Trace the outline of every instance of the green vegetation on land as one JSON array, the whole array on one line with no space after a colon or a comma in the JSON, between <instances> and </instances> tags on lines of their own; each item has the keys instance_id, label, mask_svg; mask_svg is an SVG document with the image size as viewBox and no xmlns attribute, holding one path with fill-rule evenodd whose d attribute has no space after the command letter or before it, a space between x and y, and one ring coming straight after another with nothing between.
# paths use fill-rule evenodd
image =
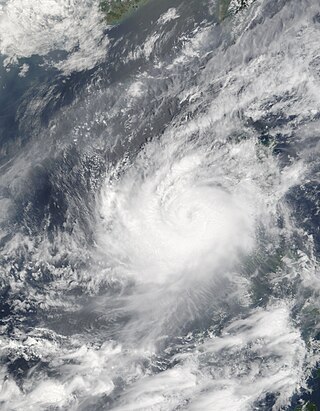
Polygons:
<instances>
[{"instance_id":1,"label":"green vegetation on land","mask_svg":"<svg viewBox=\"0 0 320 411\"><path fill-rule=\"evenodd\" d=\"M316 404L309 402L305 404L297 407L295 410L296 411L318 411L318 409L316 405Z\"/></svg>"},{"instance_id":2,"label":"green vegetation on land","mask_svg":"<svg viewBox=\"0 0 320 411\"><path fill-rule=\"evenodd\" d=\"M117 24L120 22L134 11L144 4L148 2L148 0L100 0L100 10L104 13L107 23L112 25ZM236 13L247 7L252 2L249 0L218 0L218 8L217 12L220 21L222 21L227 17Z\"/></svg>"},{"instance_id":3,"label":"green vegetation on land","mask_svg":"<svg viewBox=\"0 0 320 411\"><path fill-rule=\"evenodd\" d=\"M101 9L104 14L108 24L117 24L130 14L148 1L149 0L102 0L100 4Z\"/></svg>"}]
</instances>

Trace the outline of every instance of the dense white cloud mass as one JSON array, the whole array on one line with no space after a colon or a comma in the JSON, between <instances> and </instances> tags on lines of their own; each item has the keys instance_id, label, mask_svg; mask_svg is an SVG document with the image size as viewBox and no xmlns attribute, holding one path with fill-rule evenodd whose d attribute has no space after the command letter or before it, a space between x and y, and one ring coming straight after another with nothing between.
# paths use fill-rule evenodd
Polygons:
<instances>
[{"instance_id":1,"label":"dense white cloud mass","mask_svg":"<svg viewBox=\"0 0 320 411\"><path fill-rule=\"evenodd\" d=\"M88 0L8 0L0 7L0 51L6 58L5 63L10 64L20 58L29 57L36 55L44 56L51 52L59 50L69 53L66 58L58 59L52 58L51 63L66 73L76 70L82 70L92 68L106 56L108 42L108 38L104 35L105 23L99 10L99 5L98 1Z\"/></svg>"},{"instance_id":2,"label":"dense white cloud mass","mask_svg":"<svg viewBox=\"0 0 320 411\"><path fill-rule=\"evenodd\" d=\"M316 238L307 224L320 210L314 196L319 180L320 78L318 64L320 55L318 0L287 2L263 0L223 23L203 21L186 32L177 29L189 19L182 6L159 13L140 38L122 34L119 48L123 51L113 70L98 73L69 105L51 114L50 120L4 170L1 179L1 261L4 271L1 281L7 287L12 318L1 325L0 402L6 411L76 410L159 411L223 411L282 410L305 388L311 371L319 359L319 345L315 337L320 328L319 267ZM9 0L2 9L0 40L2 52L13 59L38 53L44 55L57 49L68 51L68 57L54 64L66 72L85 67L93 52L92 65L105 55L105 45L97 10L87 2L58 1L40 2ZM37 116L45 105L40 97L26 107ZM15 211L18 220L6 225ZM23 42L29 29L30 42ZM22 65L20 75L28 73Z\"/></svg>"}]
</instances>

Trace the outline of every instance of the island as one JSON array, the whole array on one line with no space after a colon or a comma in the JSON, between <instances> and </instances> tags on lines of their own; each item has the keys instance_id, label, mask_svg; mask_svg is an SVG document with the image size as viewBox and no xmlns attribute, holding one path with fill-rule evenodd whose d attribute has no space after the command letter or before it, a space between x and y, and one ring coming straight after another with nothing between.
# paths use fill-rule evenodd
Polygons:
<instances>
[{"instance_id":1,"label":"island","mask_svg":"<svg viewBox=\"0 0 320 411\"><path fill-rule=\"evenodd\" d=\"M106 20L107 24L111 25L115 25L120 23L133 12L146 3L150 0L101 0L100 4L100 8L104 15ZM218 0L217 5L217 14L220 22L224 20L226 17L231 16L236 14L243 9L249 6L255 0Z\"/></svg>"}]
</instances>

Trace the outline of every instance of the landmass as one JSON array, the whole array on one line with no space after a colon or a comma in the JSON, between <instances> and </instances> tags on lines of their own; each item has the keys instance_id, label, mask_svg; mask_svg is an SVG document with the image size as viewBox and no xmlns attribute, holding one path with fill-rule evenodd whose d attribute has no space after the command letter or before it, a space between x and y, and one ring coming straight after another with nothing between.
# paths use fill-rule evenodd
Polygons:
<instances>
[{"instance_id":1,"label":"landmass","mask_svg":"<svg viewBox=\"0 0 320 411\"><path fill-rule=\"evenodd\" d=\"M306 403L306 404L299 406L294 410L297 411L318 411L318 409L316 405L316 404L309 402Z\"/></svg>"},{"instance_id":2,"label":"landmass","mask_svg":"<svg viewBox=\"0 0 320 411\"><path fill-rule=\"evenodd\" d=\"M150 0L101 0L100 4L100 8L104 15L106 20L109 25L115 25L119 23L140 7L148 2ZM237 13L243 9L251 5L254 0L218 0L218 8L217 12L219 20L222 21L229 16L233 15Z\"/></svg>"},{"instance_id":3,"label":"landmass","mask_svg":"<svg viewBox=\"0 0 320 411\"><path fill-rule=\"evenodd\" d=\"M104 13L106 20L108 24L113 25L117 24L133 12L143 5L149 1L147 0L102 0L100 4L101 11Z\"/></svg>"},{"instance_id":4,"label":"landmass","mask_svg":"<svg viewBox=\"0 0 320 411\"><path fill-rule=\"evenodd\" d=\"M218 16L220 21L222 21L227 17L231 15L233 15L252 4L254 0L219 0L218 3Z\"/></svg>"}]
</instances>

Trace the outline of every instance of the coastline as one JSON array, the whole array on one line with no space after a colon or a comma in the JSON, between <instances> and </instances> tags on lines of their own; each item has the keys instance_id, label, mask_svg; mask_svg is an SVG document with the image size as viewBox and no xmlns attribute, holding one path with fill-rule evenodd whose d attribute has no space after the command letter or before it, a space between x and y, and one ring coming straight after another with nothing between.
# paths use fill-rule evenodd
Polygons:
<instances>
[{"instance_id":1,"label":"coastline","mask_svg":"<svg viewBox=\"0 0 320 411\"><path fill-rule=\"evenodd\" d=\"M139 8L148 2L150 0L102 0L100 4L100 8L103 13L108 24L113 25L118 24L133 13Z\"/></svg>"}]
</instances>

